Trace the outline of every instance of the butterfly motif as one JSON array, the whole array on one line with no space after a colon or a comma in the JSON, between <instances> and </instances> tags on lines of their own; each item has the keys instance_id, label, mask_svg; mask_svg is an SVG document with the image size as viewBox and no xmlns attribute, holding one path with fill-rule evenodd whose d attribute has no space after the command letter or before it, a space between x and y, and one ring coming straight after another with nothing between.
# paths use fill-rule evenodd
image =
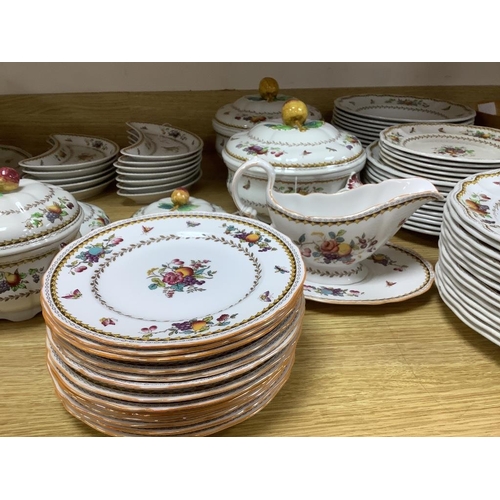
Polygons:
<instances>
[{"instance_id":1,"label":"butterfly motif","mask_svg":"<svg viewBox=\"0 0 500 500\"><path fill-rule=\"evenodd\" d=\"M275 272L278 272L282 274L288 273L289 271L277 265L274 266Z\"/></svg>"},{"instance_id":2,"label":"butterfly motif","mask_svg":"<svg viewBox=\"0 0 500 500\"><path fill-rule=\"evenodd\" d=\"M186 221L187 226L190 227L195 227L200 225L200 223L190 221Z\"/></svg>"},{"instance_id":3,"label":"butterfly motif","mask_svg":"<svg viewBox=\"0 0 500 500\"><path fill-rule=\"evenodd\" d=\"M311 154L313 152L311 152L304 150L302 154L304 156Z\"/></svg>"},{"instance_id":4,"label":"butterfly motif","mask_svg":"<svg viewBox=\"0 0 500 500\"><path fill-rule=\"evenodd\" d=\"M104 317L99 320L103 326L115 325L116 324L114 319L112 318L106 318Z\"/></svg>"},{"instance_id":5,"label":"butterfly motif","mask_svg":"<svg viewBox=\"0 0 500 500\"><path fill-rule=\"evenodd\" d=\"M142 229L143 234L147 234L148 233L153 229L155 228L153 227L151 227L145 226L143 224Z\"/></svg>"},{"instance_id":6,"label":"butterfly motif","mask_svg":"<svg viewBox=\"0 0 500 500\"><path fill-rule=\"evenodd\" d=\"M394 282L388 281L386 279L386 284L389 288L390 287L396 284L398 282Z\"/></svg>"},{"instance_id":7,"label":"butterfly motif","mask_svg":"<svg viewBox=\"0 0 500 500\"><path fill-rule=\"evenodd\" d=\"M82 294L79 289L75 289L74 291L69 293L69 294L62 296L62 298L67 299L77 299L81 297L82 295Z\"/></svg>"},{"instance_id":8,"label":"butterfly motif","mask_svg":"<svg viewBox=\"0 0 500 500\"><path fill-rule=\"evenodd\" d=\"M248 181L242 186L243 188L243 189L247 190L249 189L251 185L250 180L246 180Z\"/></svg>"},{"instance_id":9,"label":"butterfly motif","mask_svg":"<svg viewBox=\"0 0 500 500\"><path fill-rule=\"evenodd\" d=\"M271 302L272 300L272 298L269 291L267 291L262 294L261 294L259 298L263 301L267 302Z\"/></svg>"},{"instance_id":10,"label":"butterfly motif","mask_svg":"<svg viewBox=\"0 0 500 500\"><path fill-rule=\"evenodd\" d=\"M150 336L156 329L157 331L157 326L153 325L149 327L147 327L141 328L141 332L145 335L149 335Z\"/></svg>"}]
</instances>

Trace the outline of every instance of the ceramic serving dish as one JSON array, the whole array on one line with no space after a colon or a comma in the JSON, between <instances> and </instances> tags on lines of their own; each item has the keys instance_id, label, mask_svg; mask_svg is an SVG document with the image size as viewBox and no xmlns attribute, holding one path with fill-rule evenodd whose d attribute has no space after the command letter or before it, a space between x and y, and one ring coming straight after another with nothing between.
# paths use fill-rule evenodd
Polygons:
<instances>
[{"instance_id":1,"label":"ceramic serving dish","mask_svg":"<svg viewBox=\"0 0 500 500\"><path fill-rule=\"evenodd\" d=\"M19 174L13 169L2 167L0 171L0 318L12 321L22 321L35 316L41 309L39 297L42 276L58 251L77 237L84 217L83 210L71 194L55 186L28 179L19 179Z\"/></svg>"},{"instance_id":2,"label":"ceramic serving dish","mask_svg":"<svg viewBox=\"0 0 500 500\"><path fill-rule=\"evenodd\" d=\"M430 181L418 177L405 179L392 179L376 184L362 185L333 194L315 193L304 196L297 193L277 193L273 188L276 176L275 169L265 160L258 158L245 163L235 174L233 183L238 184L248 168L261 168L267 176L266 200L273 226L292 239L299 249L306 265L308 285L350 285L364 280L368 274L368 269L362 262L378 251L400 228L408 217L419 207L430 200L439 200L443 197ZM235 203L242 213L255 217L256 211L241 199L237 190L233 188L233 196Z\"/></svg>"},{"instance_id":3,"label":"ceramic serving dish","mask_svg":"<svg viewBox=\"0 0 500 500\"><path fill-rule=\"evenodd\" d=\"M351 174L360 172L366 163L366 154L358 139L351 134L342 132L330 124L320 120L307 120L307 106L301 101L291 99L282 106L282 120L260 123L250 130L233 135L228 141L222 153L222 157L228 169L227 188L232 195L236 194L245 204L255 209L258 218L266 222L270 221L266 199L267 176L260 168L246 168L240 183L232 183L233 176L244 163L252 159L261 158L275 169L275 177L274 190L285 193L333 193L343 188Z\"/></svg>"},{"instance_id":4,"label":"ceramic serving dish","mask_svg":"<svg viewBox=\"0 0 500 500\"><path fill-rule=\"evenodd\" d=\"M293 97L279 93L279 86L276 80L267 76L260 81L258 94L246 95L240 98L233 103L227 104L219 108L212 122L213 127L216 133L216 141L215 145L218 153L221 154L228 139L236 133L242 132L250 129L259 123L264 123L271 120L279 120L281 117L281 110L284 103ZM318 120L322 119L321 111L309 105L308 108L309 113L308 118L312 120Z\"/></svg>"}]
</instances>

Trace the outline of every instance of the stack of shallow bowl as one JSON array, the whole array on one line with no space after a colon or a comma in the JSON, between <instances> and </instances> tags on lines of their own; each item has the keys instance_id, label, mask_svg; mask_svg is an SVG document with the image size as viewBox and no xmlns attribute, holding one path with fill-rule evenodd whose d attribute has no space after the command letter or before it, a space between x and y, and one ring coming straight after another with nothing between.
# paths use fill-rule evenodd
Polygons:
<instances>
[{"instance_id":1,"label":"stack of shallow bowl","mask_svg":"<svg viewBox=\"0 0 500 500\"><path fill-rule=\"evenodd\" d=\"M77 200L87 199L100 193L114 181L115 175L113 164L119 152L119 145L107 139L80 135L54 134L47 140L52 146L49 151L42 154L19 162L19 166L22 170L24 178L32 179L57 186L73 194Z\"/></svg>"},{"instance_id":2,"label":"stack of shallow bowl","mask_svg":"<svg viewBox=\"0 0 500 500\"><path fill-rule=\"evenodd\" d=\"M129 146L121 150L121 155L115 163L117 178L118 195L128 198L140 204L148 204L167 196L179 187L189 187L198 181L201 177L202 173L201 169L203 142L201 138L195 134L166 124L161 125L148 123L128 122Z\"/></svg>"},{"instance_id":3,"label":"stack of shallow bowl","mask_svg":"<svg viewBox=\"0 0 500 500\"><path fill-rule=\"evenodd\" d=\"M496 344L500 345L500 314L498 306L500 297L500 220L498 209L500 202L500 170L496 169L486 173L470 176L458 183L449 195L444 208L443 220L439 242L439 258L435 269L437 286L442 299L461 321Z\"/></svg>"},{"instance_id":4,"label":"stack of shallow bowl","mask_svg":"<svg viewBox=\"0 0 500 500\"><path fill-rule=\"evenodd\" d=\"M148 215L116 222L96 230L62 249L44 276L41 300L47 333L47 365L57 394L67 411L93 428L110 435L133 436L177 436L208 435L247 419L270 402L287 380L291 372L305 309L303 291L305 272L300 254L290 239L263 223L224 213L192 212Z\"/></svg>"},{"instance_id":5,"label":"stack of shallow bowl","mask_svg":"<svg viewBox=\"0 0 500 500\"><path fill-rule=\"evenodd\" d=\"M233 103L227 104L218 109L215 116L212 121L212 125L216 133L216 151L221 154L229 138L238 133L250 130L257 124L281 119L281 112L283 104L290 99L294 99L294 97L279 93L279 87L278 83L274 78L266 77L260 81L258 94L245 95L237 100ZM320 111L309 104L308 109L309 114L307 118L311 120L321 120L322 116Z\"/></svg>"},{"instance_id":6,"label":"stack of shallow bowl","mask_svg":"<svg viewBox=\"0 0 500 500\"><path fill-rule=\"evenodd\" d=\"M379 137L379 133L386 128L403 123L413 123L420 122L470 124L474 123L476 112L470 107L453 102L412 96L392 95L381 95L362 94L339 97L335 100L332 119L332 123L339 128L350 132L357 136L365 148Z\"/></svg>"},{"instance_id":7,"label":"stack of shallow bowl","mask_svg":"<svg viewBox=\"0 0 500 500\"><path fill-rule=\"evenodd\" d=\"M468 176L500 167L500 134L498 130L470 125L415 123L390 127L381 132L379 141L375 141L367 149L367 164L362 174L364 180L368 182L378 182L390 178L424 177L431 181L445 197L443 201L433 201L421 207L406 221L404 227L412 231L438 236L442 222L444 201L457 182Z\"/></svg>"},{"instance_id":8,"label":"stack of shallow bowl","mask_svg":"<svg viewBox=\"0 0 500 500\"><path fill-rule=\"evenodd\" d=\"M366 164L366 153L356 137L348 133L341 132L332 125L321 120L308 120L308 107L301 101L291 99L282 106L282 120L262 123L257 125L250 130L233 135L226 144L221 155L228 169L227 186L230 194L234 188L242 202L255 211L258 218L266 222L270 221L266 200L267 176L262 169L255 167L246 170L241 183L237 186L232 186L232 180L236 172L246 161L258 158L266 160L275 170L276 180L272 189L286 193L334 193L344 188L351 174L360 172Z\"/></svg>"}]
</instances>

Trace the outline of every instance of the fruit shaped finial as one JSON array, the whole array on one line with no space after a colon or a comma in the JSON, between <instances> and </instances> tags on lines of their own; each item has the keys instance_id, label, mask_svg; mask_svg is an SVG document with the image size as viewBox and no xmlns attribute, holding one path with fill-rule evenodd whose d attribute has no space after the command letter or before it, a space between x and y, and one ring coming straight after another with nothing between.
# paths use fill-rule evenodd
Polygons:
<instances>
[{"instance_id":1,"label":"fruit shaped finial","mask_svg":"<svg viewBox=\"0 0 500 500\"><path fill-rule=\"evenodd\" d=\"M189 195L190 197L188 190L184 188L177 188L172 192L171 196L171 200L174 206L172 209L175 210L177 207L185 205L189 202Z\"/></svg>"},{"instance_id":2,"label":"fruit shaped finial","mask_svg":"<svg viewBox=\"0 0 500 500\"><path fill-rule=\"evenodd\" d=\"M270 77L265 77L260 81L259 88L259 93L262 99L267 100L265 101L271 102L275 100L279 92L279 87L278 83L274 78Z\"/></svg>"},{"instance_id":3,"label":"fruit shaped finial","mask_svg":"<svg viewBox=\"0 0 500 500\"><path fill-rule=\"evenodd\" d=\"M4 193L16 190L18 188L20 180L20 176L18 172L14 169L10 167L0 167L0 193Z\"/></svg>"},{"instance_id":4,"label":"fruit shaped finial","mask_svg":"<svg viewBox=\"0 0 500 500\"><path fill-rule=\"evenodd\" d=\"M283 106L282 111L282 115L283 123L291 127L295 127L302 131L306 130L303 125L306 120L308 115L308 111L307 107L305 103L297 99L288 99Z\"/></svg>"}]
</instances>

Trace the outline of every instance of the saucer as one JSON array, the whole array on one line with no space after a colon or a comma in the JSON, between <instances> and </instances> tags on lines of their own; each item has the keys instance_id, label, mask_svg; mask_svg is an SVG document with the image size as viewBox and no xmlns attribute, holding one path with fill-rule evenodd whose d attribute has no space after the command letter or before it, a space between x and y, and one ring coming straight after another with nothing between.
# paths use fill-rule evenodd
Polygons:
<instances>
[{"instance_id":1,"label":"saucer","mask_svg":"<svg viewBox=\"0 0 500 500\"><path fill-rule=\"evenodd\" d=\"M375 305L406 300L424 293L429 290L434 281L434 272L431 264L412 250L388 243L363 263L368 269L368 276L362 281L351 286L327 286L314 283L307 274L304 286L304 296L309 300L332 304Z\"/></svg>"}]
</instances>

